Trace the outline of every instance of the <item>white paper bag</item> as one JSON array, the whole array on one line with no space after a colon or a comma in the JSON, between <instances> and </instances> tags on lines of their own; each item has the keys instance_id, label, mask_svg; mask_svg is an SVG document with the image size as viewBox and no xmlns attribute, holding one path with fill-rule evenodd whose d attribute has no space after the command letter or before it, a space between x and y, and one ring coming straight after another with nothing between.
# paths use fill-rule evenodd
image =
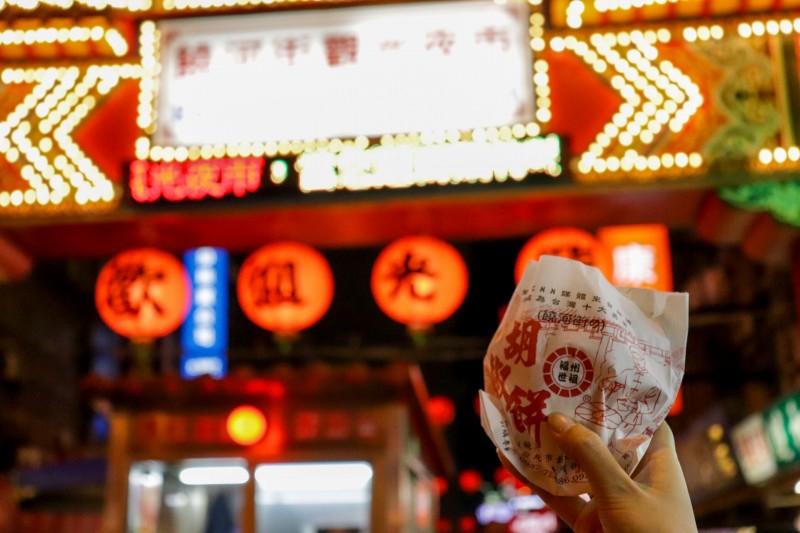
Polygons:
<instances>
[{"instance_id":1,"label":"white paper bag","mask_svg":"<svg viewBox=\"0 0 800 533\"><path fill-rule=\"evenodd\" d=\"M559 411L598 433L621 466L630 474L646 451L651 436L666 416L675 399L683 376L688 325L688 294L613 287L597 269L565 258L545 256L529 264L513 295L504 317L488 348L484 361L485 391L480 392L482 425L497 447L530 482L554 494L573 495L589 492L590 488L585 475L574 460L564 454L555 443L546 421L549 414Z\"/></svg>"}]
</instances>

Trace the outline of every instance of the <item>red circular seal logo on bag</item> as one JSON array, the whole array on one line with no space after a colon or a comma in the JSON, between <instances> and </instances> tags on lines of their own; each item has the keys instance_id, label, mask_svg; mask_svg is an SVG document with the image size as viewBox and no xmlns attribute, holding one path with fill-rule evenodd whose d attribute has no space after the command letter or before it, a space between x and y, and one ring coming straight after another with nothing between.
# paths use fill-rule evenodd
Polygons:
<instances>
[{"instance_id":1,"label":"red circular seal logo on bag","mask_svg":"<svg viewBox=\"0 0 800 533\"><path fill-rule=\"evenodd\" d=\"M548 388L554 393L562 397L575 397L587 390L593 381L594 373L592 364L588 356L584 352L573 347L562 347L550 353L546 358L543 369L543 378Z\"/></svg>"}]
</instances>

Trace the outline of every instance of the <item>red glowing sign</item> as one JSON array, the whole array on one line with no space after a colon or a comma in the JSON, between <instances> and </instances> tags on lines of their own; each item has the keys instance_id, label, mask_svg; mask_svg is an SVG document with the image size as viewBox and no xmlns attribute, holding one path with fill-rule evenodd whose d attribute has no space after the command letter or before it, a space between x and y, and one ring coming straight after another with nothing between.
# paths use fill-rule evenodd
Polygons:
<instances>
[{"instance_id":1,"label":"red glowing sign","mask_svg":"<svg viewBox=\"0 0 800 533\"><path fill-rule=\"evenodd\" d=\"M141 160L134 161L130 167L129 187L132 199L138 203L148 203L163 199L172 202L201 200L207 198L219 199L227 196L242 197L256 191L261 187L264 159L257 157L232 157L227 158L187 161L154 162Z\"/></svg>"}]
</instances>

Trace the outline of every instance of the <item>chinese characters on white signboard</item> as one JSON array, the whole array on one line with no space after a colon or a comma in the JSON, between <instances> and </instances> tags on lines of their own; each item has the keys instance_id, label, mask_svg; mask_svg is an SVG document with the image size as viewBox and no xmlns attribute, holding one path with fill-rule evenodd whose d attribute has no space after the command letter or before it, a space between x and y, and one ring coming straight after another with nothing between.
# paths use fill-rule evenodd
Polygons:
<instances>
[{"instance_id":1,"label":"chinese characters on white signboard","mask_svg":"<svg viewBox=\"0 0 800 533\"><path fill-rule=\"evenodd\" d=\"M509 2L503 5L484 0L416 3L160 21L160 67L155 144L186 146L366 136L412 132L459 130L532 122L534 107L531 49L529 43L529 11L525 3Z\"/></svg>"}]
</instances>

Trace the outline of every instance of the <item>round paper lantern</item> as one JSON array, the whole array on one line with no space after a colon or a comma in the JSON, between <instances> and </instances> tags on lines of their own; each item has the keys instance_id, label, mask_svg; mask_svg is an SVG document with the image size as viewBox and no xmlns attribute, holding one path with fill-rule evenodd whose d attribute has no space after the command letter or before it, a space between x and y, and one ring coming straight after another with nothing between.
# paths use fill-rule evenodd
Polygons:
<instances>
[{"instance_id":1,"label":"round paper lantern","mask_svg":"<svg viewBox=\"0 0 800 533\"><path fill-rule=\"evenodd\" d=\"M483 479L481 475L477 470L472 469L468 469L463 471L459 474L458 481L461 490L466 493L475 493L479 491L483 482Z\"/></svg>"},{"instance_id":2,"label":"round paper lantern","mask_svg":"<svg viewBox=\"0 0 800 533\"><path fill-rule=\"evenodd\" d=\"M188 275L182 263L171 254L154 248L139 248L123 252L112 258L101 270L98 276L95 289L95 303L101 318L113 331L128 338L141 341L162 337L174 331L184 320L188 312L191 294Z\"/></svg>"},{"instance_id":3,"label":"round paper lantern","mask_svg":"<svg viewBox=\"0 0 800 533\"><path fill-rule=\"evenodd\" d=\"M432 422L436 425L442 427L450 424L454 421L456 413L455 407L452 400L443 396L434 396L429 399L426 411Z\"/></svg>"},{"instance_id":4,"label":"round paper lantern","mask_svg":"<svg viewBox=\"0 0 800 533\"><path fill-rule=\"evenodd\" d=\"M590 233L576 228L561 227L547 230L539 233L526 242L518 254L515 266L515 282L518 283L530 261L537 261L541 255L558 256L579 261L598 268L610 280L613 274L613 263L610 251L602 242Z\"/></svg>"},{"instance_id":5,"label":"round paper lantern","mask_svg":"<svg viewBox=\"0 0 800 533\"><path fill-rule=\"evenodd\" d=\"M333 299L334 281L330 266L321 253L302 243L284 241L266 245L252 253L242 264L237 281L237 292L239 304L247 317L258 326L280 335L292 335L315 324L328 310Z\"/></svg>"},{"instance_id":6,"label":"round paper lantern","mask_svg":"<svg viewBox=\"0 0 800 533\"><path fill-rule=\"evenodd\" d=\"M394 241L380 253L373 266L371 277L371 288L375 301L383 312L395 321L406 324L413 329L425 329L431 325L441 322L453 314L464 300L468 287L468 271L462 257L454 247L438 239L426 236L410 236Z\"/></svg>"}]
</instances>

